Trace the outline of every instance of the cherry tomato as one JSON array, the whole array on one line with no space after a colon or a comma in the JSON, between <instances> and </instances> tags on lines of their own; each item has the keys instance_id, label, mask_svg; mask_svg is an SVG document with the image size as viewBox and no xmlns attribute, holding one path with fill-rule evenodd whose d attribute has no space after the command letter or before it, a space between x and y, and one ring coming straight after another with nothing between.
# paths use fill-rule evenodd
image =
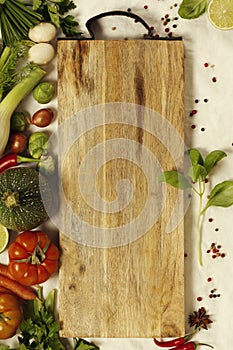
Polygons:
<instances>
[{"instance_id":1,"label":"cherry tomato","mask_svg":"<svg viewBox=\"0 0 233 350\"><path fill-rule=\"evenodd\" d=\"M0 293L0 339L6 339L11 337L15 334L22 319L22 313L19 301L12 295L4 293Z\"/></svg>"},{"instance_id":2,"label":"cherry tomato","mask_svg":"<svg viewBox=\"0 0 233 350\"><path fill-rule=\"evenodd\" d=\"M58 267L59 251L55 244L53 244L47 234L41 231L25 231L17 236L14 242L12 242L8 249L9 261L8 270L12 277L21 284L29 286L42 283L49 279L51 275L57 271Z\"/></svg>"}]
</instances>

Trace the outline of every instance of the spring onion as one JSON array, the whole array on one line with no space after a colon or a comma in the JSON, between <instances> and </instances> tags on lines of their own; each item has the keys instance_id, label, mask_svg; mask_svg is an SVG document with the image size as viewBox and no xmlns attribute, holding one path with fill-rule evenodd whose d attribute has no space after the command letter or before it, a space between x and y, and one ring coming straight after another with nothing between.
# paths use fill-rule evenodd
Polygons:
<instances>
[{"instance_id":1,"label":"spring onion","mask_svg":"<svg viewBox=\"0 0 233 350\"><path fill-rule=\"evenodd\" d=\"M19 0L0 0L0 26L2 38L4 45L11 46L14 42L22 40L23 38L27 38L29 29L37 24L43 20L43 16L35 11L27 5Z\"/></svg>"}]
</instances>

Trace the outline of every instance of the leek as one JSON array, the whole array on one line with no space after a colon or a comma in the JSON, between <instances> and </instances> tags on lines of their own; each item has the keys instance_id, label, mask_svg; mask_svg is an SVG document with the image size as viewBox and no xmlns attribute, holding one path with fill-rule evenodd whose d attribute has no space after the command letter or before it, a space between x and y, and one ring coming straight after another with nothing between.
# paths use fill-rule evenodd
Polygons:
<instances>
[{"instance_id":1,"label":"leek","mask_svg":"<svg viewBox=\"0 0 233 350\"><path fill-rule=\"evenodd\" d=\"M4 153L6 146L8 142L10 131L10 123L11 117L13 113L19 104L26 96L30 92L31 92L41 79L45 76L46 72L38 66L34 64L29 64L25 67L25 71L27 71L27 75L23 77L21 81L16 84L0 103L0 157Z\"/></svg>"}]
</instances>

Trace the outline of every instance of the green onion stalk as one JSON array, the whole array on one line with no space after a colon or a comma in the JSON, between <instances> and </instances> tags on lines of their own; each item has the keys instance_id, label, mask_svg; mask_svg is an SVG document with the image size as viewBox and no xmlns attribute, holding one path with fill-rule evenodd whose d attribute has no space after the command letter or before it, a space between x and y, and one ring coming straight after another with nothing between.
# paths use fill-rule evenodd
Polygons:
<instances>
[{"instance_id":1,"label":"green onion stalk","mask_svg":"<svg viewBox=\"0 0 233 350\"><path fill-rule=\"evenodd\" d=\"M18 105L26 96L30 92L31 92L41 79L45 76L46 72L38 66L34 64L29 64L25 67L27 71L27 75L23 77L21 81L16 84L0 103L0 157L4 153L6 146L8 142L10 131L10 125L11 117Z\"/></svg>"}]
</instances>

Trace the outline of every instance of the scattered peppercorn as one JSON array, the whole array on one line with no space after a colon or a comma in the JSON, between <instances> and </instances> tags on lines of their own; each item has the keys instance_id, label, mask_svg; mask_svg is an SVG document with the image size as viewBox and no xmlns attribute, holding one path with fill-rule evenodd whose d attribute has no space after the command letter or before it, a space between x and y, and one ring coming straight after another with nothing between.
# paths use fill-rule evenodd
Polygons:
<instances>
[{"instance_id":1,"label":"scattered peppercorn","mask_svg":"<svg viewBox=\"0 0 233 350\"><path fill-rule=\"evenodd\" d=\"M196 128L196 125L192 124L194 125L191 125L191 128L194 129Z\"/></svg>"},{"instance_id":2,"label":"scattered peppercorn","mask_svg":"<svg viewBox=\"0 0 233 350\"><path fill-rule=\"evenodd\" d=\"M226 254L225 252L221 252L220 250L222 247L221 245L216 243L212 243L210 247L206 252L209 254L210 253L212 253L212 259L215 259L220 257L223 258L227 255Z\"/></svg>"},{"instance_id":3,"label":"scattered peppercorn","mask_svg":"<svg viewBox=\"0 0 233 350\"><path fill-rule=\"evenodd\" d=\"M197 296L197 301L200 302L203 300L201 296L199 296L198 298Z\"/></svg>"},{"instance_id":4,"label":"scattered peppercorn","mask_svg":"<svg viewBox=\"0 0 233 350\"><path fill-rule=\"evenodd\" d=\"M206 68L210 65L207 63L208 62L204 63L204 67Z\"/></svg>"},{"instance_id":5,"label":"scattered peppercorn","mask_svg":"<svg viewBox=\"0 0 233 350\"><path fill-rule=\"evenodd\" d=\"M213 83L217 82L217 78L215 77L213 77L212 80L212 82L215 82Z\"/></svg>"},{"instance_id":6,"label":"scattered peppercorn","mask_svg":"<svg viewBox=\"0 0 233 350\"><path fill-rule=\"evenodd\" d=\"M209 296L209 298L218 298L222 295L220 293L216 294L215 292L217 291L217 288L215 288L211 290Z\"/></svg>"},{"instance_id":7,"label":"scattered peppercorn","mask_svg":"<svg viewBox=\"0 0 233 350\"><path fill-rule=\"evenodd\" d=\"M204 126L203 128L202 126L201 131L204 132L205 130Z\"/></svg>"}]
</instances>

